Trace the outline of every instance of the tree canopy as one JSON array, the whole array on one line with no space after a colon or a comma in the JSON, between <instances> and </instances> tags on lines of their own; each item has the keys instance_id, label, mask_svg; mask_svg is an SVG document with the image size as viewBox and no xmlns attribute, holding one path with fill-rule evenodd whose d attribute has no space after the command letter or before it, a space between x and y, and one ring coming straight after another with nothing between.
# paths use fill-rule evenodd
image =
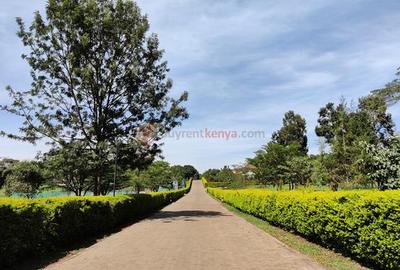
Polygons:
<instances>
[{"instance_id":1,"label":"tree canopy","mask_svg":"<svg viewBox=\"0 0 400 270\"><path fill-rule=\"evenodd\" d=\"M6 178L5 185L4 184L6 194L10 196L15 193L20 193L29 198L31 198L37 193L40 186L45 180L37 162L31 162L26 161L22 162L19 162L12 166L9 173Z\"/></svg>"},{"instance_id":2,"label":"tree canopy","mask_svg":"<svg viewBox=\"0 0 400 270\"><path fill-rule=\"evenodd\" d=\"M101 194L101 180L106 173L105 169L117 153L115 149L118 143L119 153L130 167L147 166L160 151L159 141L162 135L179 125L188 115L181 103L187 99L186 91L176 99L168 95L173 83L167 77L168 67L163 58L163 50L159 49L159 42L156 34L148 34L149 25L147 17L142 15L134 1L115 0L49 0L46 9L46 17L36 12L32 25L27 28L21 18L16 18L19 28L18 35L29 52L23 56L31 68L32 86L29 90L18 90L8 86L7 90L13 101L10 105L0 106L3 110L21 117L24 121L20 129L21 134L3 133L11 138L34 142L44 137L55 146L63 146L78 141L82 147L90 151L95 168L94 173L94 194ZM153 127L150 135L142 129L149 126Z\"/></svg>"},{"instance_id":3,"label":"tree canopy","mask_svg":"<svg viewBox=\"0 0 400 270\"><path fill-rule=\"evenodd\" d=\"M298 114L295 114L294 111L288 111L284 116L283 120L283 124L282 128L272 134L272 141L282 145L287 146L293 144L297 144L301 147L301 151L306 155L308 151L307 145L306 124L305 119Z\"/></svg>"}]
</instances>

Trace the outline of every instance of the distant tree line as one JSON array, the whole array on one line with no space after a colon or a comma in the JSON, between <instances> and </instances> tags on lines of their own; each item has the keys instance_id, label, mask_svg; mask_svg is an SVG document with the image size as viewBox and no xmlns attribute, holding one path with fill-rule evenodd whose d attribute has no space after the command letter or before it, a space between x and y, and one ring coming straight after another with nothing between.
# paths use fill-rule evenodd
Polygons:
<instances>
[{"instance_id":1,"label":"distant tree line","mask_svg":"<svg viewBox=\"0 0 400 270\"><path fill-rule=\"evenodd\" d=\"M395 125L387 108L400 100L400 80L396 79L382 89L374 90L367 96L360 98L356 106L350 105L342 98L338 104L328 103L319 110L318 124L315 128L315 133L320 139L319 154L308 155L308 142L305 118L293 111L289 111L284 115L281 128L273 133L270 141L255 153L254 157L247 159L247 163L253 166L251 170L254 174L254 180L263 185L272 185L279 189L286 185L291 189L300 186L329 186L336 191L340 185L350 188L361 187L376 187L382 190L400 188L400 138L395 133ZM202 175L211 181L230 181L241 174L226 171L215 169L208 170ZM232 175L225 178L224 175Z\"/></svg>"},{"instance_id":2,"label":"distant tree line","mask_svg":"<svg viewBox=\"0 0 400 270\"><path fill-rule=\"evenodd\" d=\"M357 106L350 106L343 98L338 104L328 103L319 110L318 124L315 129L315 133L320 138L320 150L318 154L308 155L305 119L292 111L287 112L283 119L283 125L281 129L272 134L271 141L256 153L255 157L247 159L249 163L255 166L255 178L262 183L275 185L279 188L284 184L288 184L290 189L298 185L329 185L333 190L337 190L339 184L351 186L376 186L381 189L394 188L400 188L400 164L399 139L395 134L395 126L391 114L387 112L389 106L399 100L399 82L395 80L383 89L374 91L369 95L359 99Z\"/></svg>"},{"instance_id":3,"label":"distant tree line","mask_svg":"<svg viewBox=\"0 0 400 270\"><path fill-rule=\"evenodd\" d=\"M47 179L52 179L58 184L78 195L83 195L90 191L95 195L104 195L113 189L122 187L121 181L114 182L116 178L121 178L127 170L144 170L161 154L161 138L189 116L183 105L189 95L185 92L175 98L171 97L172 80L167 77L169 69L163 58L164 52L160 47L157 35L148 33L149 27L147 16L143 15L134 1L114 0L95 1L89 0L49 0L46 6L45 16L36 11L32 24L27 28L21 17L16 19L19 27L18 36L27 49L22 58L29 64L32 81L30 89L15 89L8 85L6 89L11 99L10 104L0 106L0 109L21 118L22 124L17 134L3 130L0 134L9 138L34 143L44 138L52 149L39 157L38 163L46 173ZM20 163L21 171L33 173L37 170L37 164L29 163ZM12 184L2 176L1 180L7 187ZM21 180L29 175L15 177Z\"/></svg>"},{"instance_id":4,"label":"distant tree line","mask_svg":"<svg viewBox=\"0 0 400 270\"><path fill-rule=\"evenodd\" d=\"M83 196L89 193L93 194L93 187L92 174L88 173L86 166L76 167L69 162L76 162L76 156L71 157L67 155L67 159L46 159L31 161L20 161L12 159L4 159L0 160L0 189L4 189L6 195L10 196L16 194L30 198L34 197L40 191L57 189L71 192L77 196ZM168 162L160 160L154 162L144 169L133 169L121 170L119 174L116 178L116 190L124 189L125 193L135 193L153 191L157 191L161 189L171 189L185 187L186 180L199 178L199 172L191 165L175 165L171 166ZM114 173L111 169L108 177L110 182L113 182Z\"/></svg>"}]
</instances>

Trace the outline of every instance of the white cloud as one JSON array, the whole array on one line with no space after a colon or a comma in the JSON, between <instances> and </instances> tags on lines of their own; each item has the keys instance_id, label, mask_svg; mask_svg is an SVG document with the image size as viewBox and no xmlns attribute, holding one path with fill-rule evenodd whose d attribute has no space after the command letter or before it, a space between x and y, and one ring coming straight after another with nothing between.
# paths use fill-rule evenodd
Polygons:
<instances>
[{"instance_id":1,"label":"white cloud","mask_svg":"<svg viewBox=\"0 0 400 270\"><path fill-rule=\"evenodd\" d=\"M173 92L175 96L183 90L190 90L190 100L187 105L191 116L180 129L211 128L215 129L264 130L269 134L280 127L283 113L291 109L307 118L311 151L317 151L317 141L313 132L319 108L329 101L337 101L342 94L352 100L366 94L372 89L380 87L392 79L400 57L400 35L398 9L394 8L396 1L381 3L358 1L325 1L315 0L307 1L287 0L283 1L235 0L165 0L151 1L139 0L138 4L149 17L152 31L160 35L161 47L165 48L175 86ZM202 169L241 162L267 141L263 139L220 140L189 139L179 140L167 140L164 148L166 158L173 163L190 163ZM4 2L0 14L0 87L10 84L22 87L29 84L29 75L24 62L19 59L21 48L15 35L14 16L31 17L34 9L43 9L44 2L17 0ZM0 156L5 154L16 157L33 157L37 149L27 145L0 139ZM0 114L2 124L12 122L8 116ZM392 109L398 123L400 116L396 110ZM4 97L4 93L0 91L0 102Z\"/></svg>"}]
</instances>

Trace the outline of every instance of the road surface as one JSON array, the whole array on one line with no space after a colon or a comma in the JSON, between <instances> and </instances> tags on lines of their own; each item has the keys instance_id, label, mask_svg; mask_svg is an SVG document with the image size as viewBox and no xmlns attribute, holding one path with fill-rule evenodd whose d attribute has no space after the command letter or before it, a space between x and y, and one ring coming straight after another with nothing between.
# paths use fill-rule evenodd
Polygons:
<instances>
[{"instance_id":1,"label":"road surface","mask_svg":"<svg viewBox=\"0 0 400 270\"><path fill-rule=\"evenodd\" d=\"M309 258L287 247L274 238L243 219L234 215L207 194L199 181L194 181L191 192L176 202L166 207L152 216L122 230L73 255L69 255L50 265L46 269L75 270L79 269L92 270L110 269L114 270L127 269L205 270L262 269L286 270L325 269Z\"/></svg>"}]
</instances>

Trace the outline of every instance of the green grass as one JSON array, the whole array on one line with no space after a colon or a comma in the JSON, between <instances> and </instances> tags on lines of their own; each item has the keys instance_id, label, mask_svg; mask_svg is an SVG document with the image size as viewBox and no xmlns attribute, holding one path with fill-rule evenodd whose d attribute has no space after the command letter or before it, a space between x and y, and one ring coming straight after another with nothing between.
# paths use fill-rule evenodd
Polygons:
<instances>
[{"instance_id":1,"label":"green grass","mask_svg":"<svg viewBox=\"0 0 400 270\"><path fill-rule=\"evenodd\" d=\"M260 189L277 190L277 187L271 184L264 184L258 183L254 181L244 181L222 182L208 181L208 186L213 188L240 189ZM377 188L376 186L366 185L368 184L352 183L347 184L345 183L340 183L337 190L376 190ZM332 190L330 186L326 185L310 185L306 187L301 185L297 185L295 190L299 190L322 191L328 191ZM290 190L289 185L284 183L279 190L284 191Z\"/></svg>"},{"instance_id":2,"label":"green grass","mask_svg":"<svg viewBox=\"0 0 400 270\"><path fill-rule=\"evenodd\" d=\"M300 236L294 234L272 225L263 220L248 214L244 213L237 209L225 203L222 203L229 211L243 218L274 237L286 245L313 259L328 269L339 270L369 269L362 266L356 262L333 251L320 246L305 239Z\"/></svg>"}]
</instances>

